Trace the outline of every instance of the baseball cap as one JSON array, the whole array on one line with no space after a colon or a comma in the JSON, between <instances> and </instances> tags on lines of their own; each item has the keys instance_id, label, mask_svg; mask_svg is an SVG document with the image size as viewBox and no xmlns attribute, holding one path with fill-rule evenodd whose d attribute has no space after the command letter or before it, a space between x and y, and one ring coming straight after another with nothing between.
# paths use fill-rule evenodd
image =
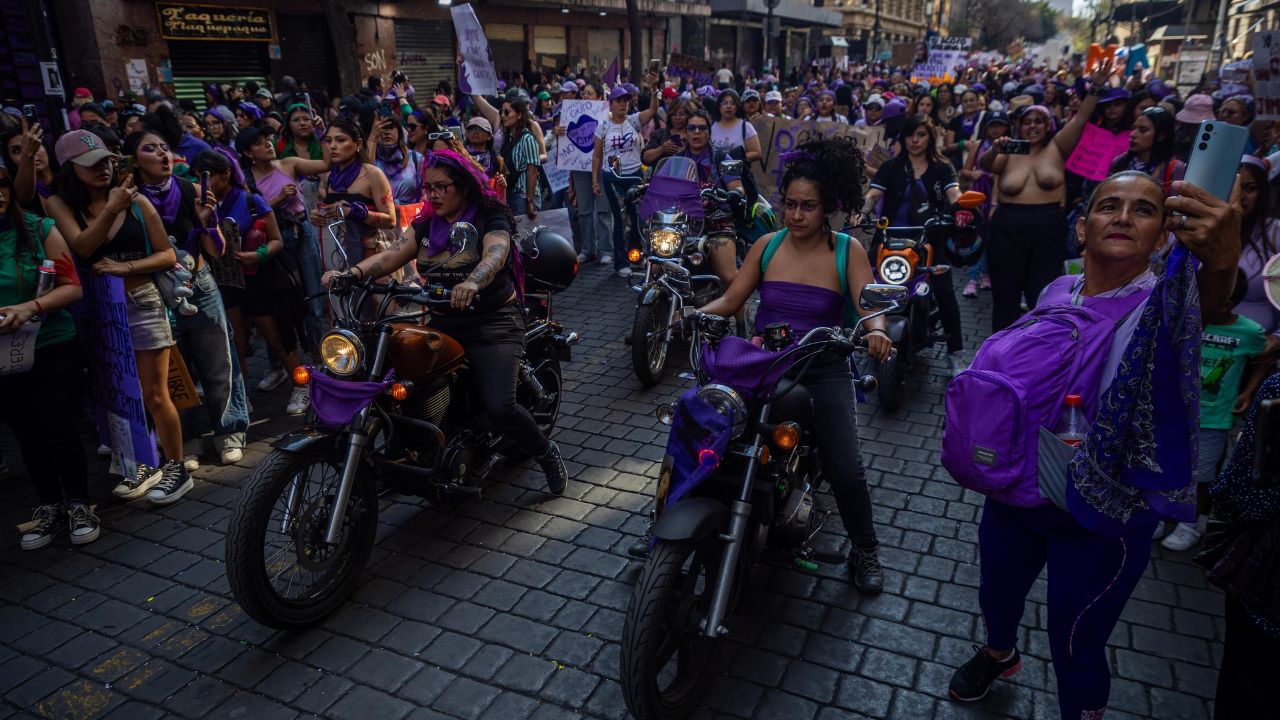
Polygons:
<instances>
[{"instance_id":1,"label":"baseball cap","mask_svg":"<svg viewBox=\"0 0 1280 720\"><path fill-rule=\"evenodd\" d=\"M492 135L492 126L485 118L476 116L472 118L466 125L466 129L473 129L473 128L481 130Z\"/></svg>"},{"instance_id":2,"label":"baseball cap","mask_svg":"<svg viewBox=\"0 0 1280 720\"><path fill-rule=\"evenodd\" d=\"M579 88L574 82L567 81L562 84L560 89L562 93L577 93Z\"/></svg>"},{"instance_id":3,"label":"baseball cap","mask_svg":"<svg viewBox=\"0 0 1280 720\"><path fill-rule=\"evenodd\" d=\"M452 104L449 98L442 94L438 94L440 95L435 95L432 99L433 104L440 105L449 108Z\"/></svg>"},{"instance_id":4,"label":"baseball cap","mask_svg":"<svg viewBox=\"0 0 1280 720\"><path fill-rule=\"evenodd\" d=\"M552 100L550 93L544 90L545 91L540 91L537 95L537 100L541 101Z\"/></svg>"},{"instance_id":5,"label":"baseball cap","mask_svg":"<svg viewBox=\"0 0 1280 720\"><path fill-rule=\"evenodd\" d=\"M678 97L679 94L675 88L671 87L667 87L662 90L662 98L667 99L672 99Z\"/></svg>"},{"instance_id":6,"label":"baseball cap","mask_svg":"<svg viewBox=\"0 0 1280 720\"><path fill-rule=\"evenodd\" d=\"M756 90L752 89L747 89L742 95L742 101L745 102L752 99L759 100L761 99L759 94Z\"/></svg>"},{"instance_id":7,"label":"baseball cap","mask_svg":"<svg viewBox=\"0 0 1280 720\"><path fill-rule=\"evenodd\" d=\"M887 120L904 115L907 109L906 103L901 100L895 98L894 100L884 105L883 119Z\"/></svg>"},{"instance_id":8,"label":"baseball cap","mask_svg":"<svg viewBox=\"0 0 1280 720\"><path fill-rule=\"evenodd\" d=\"M881 94L871 94L863 104L866 106L876 105L884 109L886 103Z\"/></svg>"},{"instance_id":9,"label":"baseball cap","mask_svg":"<svg viewBox=\"0 0 1280 720\"><path fill-rule=\"evenodd\" d=\"M86 130L76 130L60 136L55 146L55 155L60 164L71 162L82 167L91 167L107 157L114 157L112 153L105 147L97 136Z\"/></svg>"},{"instance_id":10,"label":"baseball cap","mask_svg":"<svg viewBox=\"0 0 1280 720\"><path fill-rule=\"evenodd\" d=\"M74 91L74 98L92 98L92 93L88 88L84 87L77 87Z\"/></svg>"},{"instance_id":11,"label":"baseball cap","mask_svg":"<svg viewBox=\"0 0 1280 720\"><path fill-rule=\"evenodd\" d=\"M622 85L611 90L608 95L608 100L611 101L625 97L631 97L631 93Z\"/></svg>"},{"instance_id":12,"label":"baseball cap","mask_svg":"<svg viewBox=\"0 0 1280 720\"><path fill-rule=\"evenodd\" d=\"M1208 94L1192 94L1186 101L1181 111L1176 114L1175 119L1179 122L1190 124L1198 124L1203 121L1214 119L1213 100Z\"/></svg>"},{"instance_id":13,"label":"baseball cap","mask_svg":"<svg viewBox=\"0 0 1280 720\"><path fill-rule=\"evenodd\" d=\"M776 90L772 90L765 93L764 100L766 103L771 102L781 102L783 99L782 93Z\"/></svg>"}]
</instances>

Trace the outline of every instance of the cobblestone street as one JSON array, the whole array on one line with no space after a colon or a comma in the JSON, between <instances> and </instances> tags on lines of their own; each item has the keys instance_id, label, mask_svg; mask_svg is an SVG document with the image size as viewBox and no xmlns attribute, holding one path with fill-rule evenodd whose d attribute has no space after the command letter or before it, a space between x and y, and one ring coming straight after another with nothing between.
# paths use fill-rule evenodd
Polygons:
<instances>
[{"instance_id":1,"label":"cobblestone street","mask_svg":"<svg viewBox=\"0 0 1280 720\"><path fill-rule=\"evenodd\" d=\"M278 436L299 424L282 413L290 389L250 394L257 411L243 462L224 468L208 455L187 498L162 510L114 499L103 458L92 457L92 490L103 524L101 540L74 550L65 535L43 551L21 552L14 530L6 534L0 554L0 717L247 718L262 720L320 716L346 720L452 718L502 720L628 717L616 676L624 613L638 569L624 550L642 531L667 435L652 415L656 403L671 400L689 381L675 375L649 392L638 388L623 339L630 327L634 296L622 281L593 263L557 302L557 318L584 336L565 372L567 394L556 434L573 479L562 499L544 494L542 473L525 465L497 466L482 498L443 513L414 498L390 496L383 501L379 539L364 580L352 600L320 626L303 632L275 632L248 620L231 596L224 570L224 531L240 485ZM1023 670L975 706L959 706L946 699L949 676L981 640L976 535L981 496L960 490L937 462L942 416L942 353L931 349L913 376L907 406L893 417L877 413L873 398L858 414L886 577L884 595L860 598L839 563L811 572L783 563L757 567L699 718L1054 718L1058 715L1045 626L1045 581L1037 581L1022 621ZM1222 599L1185 554L1159 548L1111 640L1112 684L1110 718L1209 719L1223 634ZM35 497L8 434L0 440L9 474L2 486L3 522L10 528L28 519ZM970 356L990 325L990 295L961 300ZM834 513L821 539L822 550L844 552L849 544ZM251 388L264 368L260 356L249 374Z\"/></svg>"}]
</instances>

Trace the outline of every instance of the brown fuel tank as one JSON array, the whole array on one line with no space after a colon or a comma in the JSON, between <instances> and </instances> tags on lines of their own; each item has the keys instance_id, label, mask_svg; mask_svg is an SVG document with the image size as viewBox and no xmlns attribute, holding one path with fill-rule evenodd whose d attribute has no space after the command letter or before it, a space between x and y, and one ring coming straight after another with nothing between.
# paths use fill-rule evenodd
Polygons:
<instances>
[{"instance_id":1,"label":"brown fuel tank","mask_svg":"<svg viewBox=\"0 0 1280 720\"><path fill-rule=\"evenodd\" d=\"M397 378L407 380L417 385L423 385L433 379L454 371L460 366L464 358L464 349L456 340L446 334L432 328L411 323L394 323L389 348L389 358Z\"/></svg>"}]
</instances>

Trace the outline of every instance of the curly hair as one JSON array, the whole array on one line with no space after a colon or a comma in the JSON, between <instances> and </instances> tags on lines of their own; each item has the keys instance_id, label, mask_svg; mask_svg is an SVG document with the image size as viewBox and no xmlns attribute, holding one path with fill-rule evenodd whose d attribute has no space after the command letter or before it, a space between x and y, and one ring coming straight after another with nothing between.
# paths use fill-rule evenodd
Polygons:
<instances>
[{"instance_id":1,"label":"curly hair","mask_svg":"<svg viewBox=\"0 0 1280 720\"><path fill-rule=\"evenodd\" d=\"M794 158L788 162L780 184L780 193L785 196L788 187L794 180L804 180L815 183L818 187L824 213L828 215L837 212L851 213L860 210L863 202L864 158L852 137L829 137L803 143L794 152Z\"/></svg>"}]
</instances>

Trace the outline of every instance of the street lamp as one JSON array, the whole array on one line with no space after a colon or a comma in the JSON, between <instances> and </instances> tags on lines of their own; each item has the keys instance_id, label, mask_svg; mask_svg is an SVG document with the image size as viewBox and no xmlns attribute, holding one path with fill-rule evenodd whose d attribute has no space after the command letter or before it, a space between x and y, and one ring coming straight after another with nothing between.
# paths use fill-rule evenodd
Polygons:
<instances>
[{"instance_id":1,"label":"street lamp","mask_svg":"<svg viewBox=\"0 0 1280 720\"><path fill-rule=\"evenodd\" d=\"M875 11L873 28L872 57L873 62L878 61L879 53L879 47L881 35L881 0L876 0L875 7Z\"/></svg>"},{"instance_id":2,"label":"street lamp","mask_svg":"<svg viewBox=\"0 0 1280 720\"><path fill-rule=\"evenodd\" d=\"M767 8L766 19L764 30L764 57L763 62L765 73L770 71L769 63L772 56L772 37L774 10L779 4L781 0L765 0Z\"/></svg>"}]
</instances>

